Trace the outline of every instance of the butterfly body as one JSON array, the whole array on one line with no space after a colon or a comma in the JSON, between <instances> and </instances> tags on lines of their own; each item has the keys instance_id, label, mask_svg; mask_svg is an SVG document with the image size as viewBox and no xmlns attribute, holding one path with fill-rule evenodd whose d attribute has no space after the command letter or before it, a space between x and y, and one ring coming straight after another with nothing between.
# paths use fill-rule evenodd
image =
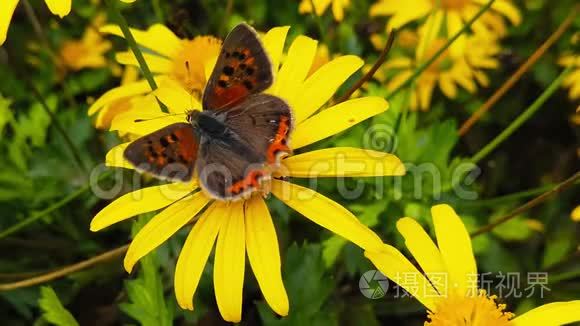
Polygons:
<instances>
[{"instance_id":1,"label":"butterfly body","mask_svg":"<svg viewBox=\"0 0 580 326\"><path fill-rule=\"evenodd\" d=\"M196 175L202 188L209 196L219 200L230 201L246 197L255 192L263 189L262 184L271 178L272 169L279 165L281 157L290 153L288 142L293 122L291 109L285 101L275 96L261 93L271 86L273 79L272 66L254 30L246 24L240 24L234 28L225 41L213 72L205 88L202 100L203 110L194 110L188 113L187 122L173 124L140 138L129 145L124 154L125 158L139 170L150 173L159 178L175 181L189 181Z\"/></svg>"}]
</instances>

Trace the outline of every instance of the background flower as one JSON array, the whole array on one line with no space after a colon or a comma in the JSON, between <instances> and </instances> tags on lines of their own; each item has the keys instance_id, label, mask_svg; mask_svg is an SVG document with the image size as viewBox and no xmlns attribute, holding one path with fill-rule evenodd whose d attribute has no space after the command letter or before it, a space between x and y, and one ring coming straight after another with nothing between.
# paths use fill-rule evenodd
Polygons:
<instances>
[{"instance_id":1,"label":"background flower","mask_svg":"<svg viewBox=\"0 0 580 326\"><path fill-rule=\"evenodd\" d=\"M423 26L436 33L441 30L446 30L444 37L450 37L456 34L478 11L488 1L480 0L442 0L439 8L436 1L428 0L419 0L406 2L393 0L381 0L372 6L369 13L372 16L391 16L387 27L387 31L393 28L398 28L410 22L427 17ZM491 38L504 36L506 29L503 18L507 18L512 24L517 25L521 23L521 16L519 10L508 0L496 0L492 6L492 10L484 13L482 17L472 25L472 30L482 37ZM460 49L464 46L465 38L460 38L452 47L452 49Z\"/></svg>"},{"instance_id":2,"label":"background flower","mask_svg":"<svg viewBox=\"0 0 580 326\"><path fill-rule=\"evenodd\" d=\"M209 75L221 48L221 41L211 36L198 36L192 39L180 39L166 27L158 24L152 26L145 31L131 30L138 44L150 51L144 55L146 61L162 88L169 84L173 85L176 83L198 100ZM129 98L151 92L150 86L147 81L142 79L134 82L125 84L110 90L105 93L93 103L89 109L89 115L96 113L105 106L121 98ZM116 54L116 58L121 64L138 66L136 59L130 50ZM101 32L122 36L119 26L109 25L101 28Z\"/></svg>"},{"instance_id":3,"label":"background flower","mask_svg":"<svg viewBox=\"0 0 580 326\"><path fill-rule=\"evenodd\" d=\"M404 238L406 247L417 261L422 271L420 271L396 249L386 244L380 252L365 251L365 255L388 277L408 291L428 309L428 316L425 325L461 325L467 322L476 325L531 325L537 323L547 323L559 325L580 321L580 300L546 304L516 317L511 313L506 311L506 305L498 303L496 296L487 294L485 290L477 290L478 278L476 263L473 254L470 236L460 218L449 205L436 205L431 209L437 244L432 241L428 235L414 219L406 217L397 221L397 229ZM404 276L409 274L416 275L414 277ZM438 279L443 274L444 280Z\"/></svg>"},{"instance_id":4,"label":"background flower","mask_svg":"<svg viewBox=\"0 0 580 326\"><path fill-rule=\"evenodd\" d=\"M305 13L312 13L312 4L314 4L315 10L316 15L321 16L331 4L332 6L332 11L334 18L338 21L342 21L344 18L344 9L350 5L350 0L302 0L299 7L299 12L304 14Z\"/></svg>"},{"instance_id":5,"label":"background flower","mask_svg":"<svg viewBox=\"0 0 580 326\"><path fill-rule=\"evenodd\" d=\"M92 24L88 26L80 40L68 40L63 42L59 50L59 54L60 64L67 70L77 71L86 68L101 68L107 65L105 54L112 46L111 42L104 39L97 29L104 24L106 18L104 14L98 14L93 20Z\"/></svg>"},{"instance_id":6,"label":"background flower","mask_svg":"<svg viewBox=\"0 0 580 326\"><path fill-rule=\"evenodd\" d=\"M485 87L490 84L485 70L494 69L500 66L497 57L501 49L494 41L476 36L470 36L465 43L469 51L461 51L459 56L446 51L419 76L410 97L410 108L425 111L430 108L434 90L438 88L447 97L454 100L458 95L458 88L462 88L471 94L477 92L478 84ZM395 90L412 75L415 69L434 55L446 43L445 39L437 38L426 45L425 49L417 48L416 53L400 57L389 59L383 67L385 72L375 75L378 80L385 84L388 90Z\"/></svg>"}]
</instances>

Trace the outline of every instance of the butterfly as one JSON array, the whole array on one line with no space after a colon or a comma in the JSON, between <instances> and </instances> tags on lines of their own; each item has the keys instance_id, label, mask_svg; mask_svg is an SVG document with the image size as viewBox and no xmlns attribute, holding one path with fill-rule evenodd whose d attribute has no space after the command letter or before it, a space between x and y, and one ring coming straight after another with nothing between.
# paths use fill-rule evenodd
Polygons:
<instances>
[{"instance_id":1,"label":"butterfly","mask_svg":"<svg viewBox=\"0 0 580 326\"><path fill-rule=\"evenodd\" d=\"M186 182L196 176L202 189L212 198L225 201L238 200L262 189L263 183L271 179L272 167L278 166L282 157L290 153L289 136L293 126L293 114L288 104L279 97L262 93L273 84L272 64L255 30L244 22L234 28L225 39L213 71L204 90L202 98L202 110L193 110L187 113L187 122L171 124L134 141L124 150L124 156L137 170L149 173L160 179Z\"/></svg>"}]
</instances>

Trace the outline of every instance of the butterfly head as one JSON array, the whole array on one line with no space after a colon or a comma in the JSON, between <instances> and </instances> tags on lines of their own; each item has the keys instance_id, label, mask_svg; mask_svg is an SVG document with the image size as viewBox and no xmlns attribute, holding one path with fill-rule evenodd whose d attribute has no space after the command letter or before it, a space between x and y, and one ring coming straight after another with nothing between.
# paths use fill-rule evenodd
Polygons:
<instances>
[{"instance_id":1,"label":"butterfly head","mask_svg":"<svg viewBox=\"0 0 580 326\"><path fill-rule=\"evenodd\" d=\"M197 127L197 123L200 112L199 110L190 110L186 112L186 120L195 127L196 125Z\"/></svg>"}]
</instances>

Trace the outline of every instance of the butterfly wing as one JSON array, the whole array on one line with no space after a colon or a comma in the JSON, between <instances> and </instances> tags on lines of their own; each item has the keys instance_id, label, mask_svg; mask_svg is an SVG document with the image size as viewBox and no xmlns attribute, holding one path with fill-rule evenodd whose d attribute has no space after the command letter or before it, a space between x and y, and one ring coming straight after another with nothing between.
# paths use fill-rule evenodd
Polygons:
<instances>
[{"instance_id":1,"label":"butterfly wing","mask_svg":"<svg viewBox=\"0 0 580 326\"><path fill-rule=\"evenodd\" d=\"M213 71L205 88L202 102L204 110L217 110L231 108L242 101L251 94L260 93L272 85L273 78L272 65L258 36L254 29L245 23L240 23L228 35L225 40Z\"/></svg>"},{"instance_id":2,"label":"butterfly wing","mask_svg":"<svg viewBox=\"0 0 580 326\"><path fill-rule=\"evenodd\" d=\"M226 141L220 141L213 139L203 140L197 164L199 179L202 186L211 196L218 199L235 200L240 198L259 189L261 182L265 179L270 178L271 170L268 165L278 165L280 156L291 151L288 146L288 139L292 126L292 116L290 108L286 102L275 96L264 94L253 94L224 113L225 117L224 122L230 135Z\"/></svg>"},{"instance_id":3,"label":"butterfly wing","mask_svg":"<svg viewBox=\"0 0 580 326\"><path fill-rule=\"evenodd\" d=\"M225 118L225 124L237 137L242 142L246 144L256 152L262 154L264 162L270 164L276 164L279 156L284 153L289 154L288 138L292 127L293 119L291 110L288 104L279 97L267 94L253 94L237 106L228 111Z\"/></svg>"},{"instance_id":4,"label":"butterfly wing","mask_svg":"<svg viewBox=\"0 0 580 326\"><path fill-rule=\"evenodd\" d=\"M175 123L140 138L131 143L124 151L124 157L138 170L147 172L161 179L175 181L188 181L192 178L196 160L198 147L198 140L191 125L187 123Z\"/></svg>"}]
</instances>

